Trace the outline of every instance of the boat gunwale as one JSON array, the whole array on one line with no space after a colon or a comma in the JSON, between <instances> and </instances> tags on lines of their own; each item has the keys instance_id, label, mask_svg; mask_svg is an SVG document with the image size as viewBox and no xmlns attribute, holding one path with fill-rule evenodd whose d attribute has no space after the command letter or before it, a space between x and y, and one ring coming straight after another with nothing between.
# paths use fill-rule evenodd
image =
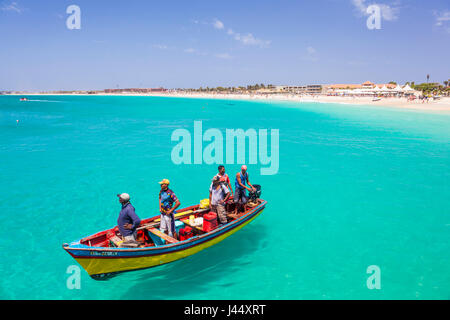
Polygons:
<instances>
[{"instance_id":1,"label":"boat gunwale","mask_svg":"<svg viewBox=\"0 0 450 320\"><path fill-rule=\"evenodd\" d=\"M164 250L169 249L182 245L188 245L192 243L203 239L209 236L217 233L221 233L225 234L233 229L241 222L251 215L264 209L264 208L268 201L262 199L261 203L240 217L229 223L204 234L195 236L186 240L175 242L177 243L166 244L161 246L137 248L121 248L99 247L73 247L69 244L63 244L63 249L67 251L71 256L78 258L92 259L93 258L129 258L126 256L117 256L111 257L107 256L103 257L99 256L79 256L71 252L71 250L75 250L95 252L95 251L110 252L121 252L125 253L136 252L164 251L160 253L165 253ZM225 232L224 229L234 225L236 225ZM157 219L158 216L147 218L150 219ZM187 247L180 250L188 249ZM216 237L212 237L209 241ZM85 238L81 238L79 241ZM134 257L133 255L128 257ZM107 229L107 231L112 229ZM101 231L97 233L104 232Z\"/></svg>"}]
</instances>

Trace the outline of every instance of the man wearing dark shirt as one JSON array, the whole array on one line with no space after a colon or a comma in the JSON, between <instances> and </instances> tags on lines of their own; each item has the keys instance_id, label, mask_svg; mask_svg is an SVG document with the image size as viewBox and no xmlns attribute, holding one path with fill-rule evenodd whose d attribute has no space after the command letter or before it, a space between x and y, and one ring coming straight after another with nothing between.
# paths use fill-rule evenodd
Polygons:
<instances>
[{"instance_id":1,"label":"man wearing dark shirt","mask_svg":"<svg viewBox=\"0 0 450 320\"><path fill-rule=\"evenodd\" d=\"M119 231L124 238L124 242L129 241L136 241L136 228L140 225L141 219L136 215L134 207L130 204L130 197L127 193L123 193L117 195L122 206L122 208L119 214L118 220L117 220Z\"/></svg>"}]
</instances>

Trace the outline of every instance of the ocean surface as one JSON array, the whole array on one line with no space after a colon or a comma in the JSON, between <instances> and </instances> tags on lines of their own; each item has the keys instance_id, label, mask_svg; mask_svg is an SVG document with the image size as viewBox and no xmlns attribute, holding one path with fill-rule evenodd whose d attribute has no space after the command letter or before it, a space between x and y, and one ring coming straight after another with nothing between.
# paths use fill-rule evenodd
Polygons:
<instances>
[{"instance_id":1,"label":"ocean surface","mask_svg":"<svg viewBox=\"0 0 450 320\"><path fill-rule=\"evenodd\" d=\"M20 102L18 96L0 96L0 192L2 199L0 226L0 299L450 299L450 115L376 107L307 103L143 97L69 96L29 96L30 101ZM157 215L159 180L168 178L183 207L192 205L207 197L210 180L217 171L217 164L174 164L170 156L176 142L171 141L172 132L181 127L193 134L194 121L202 121L203 131L214 127L225 134L226 129L279 129L279 171L273 175L261 175L262 163L248 165L251 183L262 185L262 197L269 202L265 211L251 223L222 242L191 257L151 269L125 273L105 281L95 281L81 268L80 289L71 289L67 286L69 266L78 264L62 249L62 244L114 226L120 209L116 193L128 192L140 218ZM379 267L380 289L368 289L368 266ZM224 163L231 178L239 171L240 164Z\"/></svg>"}]
</instances>

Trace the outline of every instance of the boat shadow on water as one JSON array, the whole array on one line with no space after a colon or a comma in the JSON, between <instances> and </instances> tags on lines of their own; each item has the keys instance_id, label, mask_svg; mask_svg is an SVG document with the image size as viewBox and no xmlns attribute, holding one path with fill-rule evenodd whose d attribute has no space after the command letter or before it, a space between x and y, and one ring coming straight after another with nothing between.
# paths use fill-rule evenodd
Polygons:
<instances>
[{"instance_id":1,"label":"boat shadow on water","mask_svg":"<svg viewBox=\"0 0 450 320\"><path fill-rule=\"evenodd\" d=\"M234 284L230 275L244 268L251 263L251 253L259 250L263 250L267 247L268 243L266 239L267 230L264 224L255 222L239 233L231 236L223 241L194 255L188 257L169 264L149 269L127 273L115 278L127 277L129 281L136 284L127 290L120 299L172 299L183 296L187 293L192 292L200 292L209 288L211 282L225 288ZM227 281L222 283L220 280L226 277Z\"/></svg>"}]
</instances>

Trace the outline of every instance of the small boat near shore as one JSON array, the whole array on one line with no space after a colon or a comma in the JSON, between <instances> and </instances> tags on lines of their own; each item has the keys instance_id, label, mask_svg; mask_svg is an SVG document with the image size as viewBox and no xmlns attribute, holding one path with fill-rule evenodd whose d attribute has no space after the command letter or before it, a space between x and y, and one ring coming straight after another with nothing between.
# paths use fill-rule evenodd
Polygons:
<instances>
[{"instance_id":1,"label":"small boat near shore","mask_svg":"<svg viewBox=\"0 0 450 320\"><path fill-rule=\"evenodd\" d=\"M20 98L20 101L27 101L28 99L24 97Z\"/></svg>"},{"instance_id":2,"label":"small boat near shore","mask_svg":"<svg viewBox=\"0 0 450 320\"><path fill-rule=\"evenodd\" d=\"M202 226L192 222L201 220L211 210L208 208L202 209L200 205L191 206L178 210L175 216L177 226L188 226L192 233L191 237L184 240L178 240L163 233L158 229L160 222L160 215L142 220L138 232L137 240L139 244L137 248L119 247L122 241L117 226L94 234L73 242L63 244L63 249L71 255L87 272L94 279L104 279L122 272L149 268L172 262L190 256L219 242L236 232L256 218L263 210L268 203L264 200L258 198L254 204L246 205L245 211L236 215L232 213L227 214L229 222L206 232Z\"/></svg>"}]
</instances>

